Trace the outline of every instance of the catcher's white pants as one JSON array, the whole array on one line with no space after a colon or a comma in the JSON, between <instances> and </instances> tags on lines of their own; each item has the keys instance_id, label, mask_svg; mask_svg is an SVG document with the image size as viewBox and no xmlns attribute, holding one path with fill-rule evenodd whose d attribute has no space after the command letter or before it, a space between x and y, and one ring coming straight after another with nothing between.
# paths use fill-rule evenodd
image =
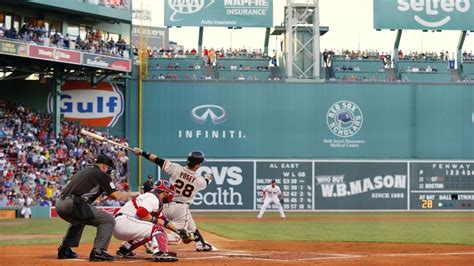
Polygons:
<instances>
[{"instance_id":1,"label":"catcher's white pants","mask_svg":"<svg viewBox=\"0 0 474 266\"><path fill-rule=\"evenodd\" d=\"M150 242L153 252L155 253L159 251L166 252L168 251L168 241L165 229L162 225L156 225L150 222L145 221L126 215L122 215L114 219L116 222L113 234L116 239L127 241L122 244L128 249L132 250L142 245L147 242Z\"/></svg>"},{"instance_id":2,"label":"catcher's white pants","mask_svg":"<svg viewBox=\"0 0 474 266\"><path fill-rule=\"evenodd\" d=\"M115 225L113 234L117 239L126 241L146 238L151 236L154 224L150 222L140 220L134 217L132 217L125 215L115 218L116 223Z\"/></svg>"},{"instance_id":3,"label":"catcher's white pants","mask_svg":"<svg viewBox=\"0 0 474 266\"><path fill-rule=\"evenodd\" d=\"M282 206L281 206L279 198L275 196L276 197L272 197L269 196L265 197L263 205L257 217L260 218L262 217L267 208L269 204L273 202L277 207L280 214L281 218L285 218L285 215Z\"/></svg>"}]
</instances>

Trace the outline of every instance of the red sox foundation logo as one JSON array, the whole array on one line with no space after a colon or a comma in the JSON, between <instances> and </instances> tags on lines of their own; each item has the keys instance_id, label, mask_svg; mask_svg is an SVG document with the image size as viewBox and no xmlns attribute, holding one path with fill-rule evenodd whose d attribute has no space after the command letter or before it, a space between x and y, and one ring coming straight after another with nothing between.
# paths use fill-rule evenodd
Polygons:
<instances>
[{"instance_id":1,"label":"red sox foundation logo","mask_svg":"<svg viewBox=\"0 0 474 266\"><path fill-rule=\"evenodd\" d=\"M327 113L326 118L328 127L334 135L344 138L351 137L357 134L361 128L363 123L363 115L361 109L354 103L350 101L343 100L335 103L330 107Z\"/></svg>"}]
</instances>

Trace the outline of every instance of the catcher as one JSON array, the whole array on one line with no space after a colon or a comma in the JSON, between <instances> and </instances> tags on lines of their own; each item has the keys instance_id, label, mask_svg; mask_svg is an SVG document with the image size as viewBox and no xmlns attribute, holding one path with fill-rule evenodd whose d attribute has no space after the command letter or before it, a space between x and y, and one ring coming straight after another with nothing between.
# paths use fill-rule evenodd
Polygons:
<instances>
[{"instance_id":1,"label":"catcher","mask_svg":"<svg viewBox=\"0 0 474 266\"><path fill-rule=\"evenodd\" d=\"M113 234L117 239L126 241L121 245L116 254L121 257L130 258L134 256L133 250L150 241L153 253L152 257L154 261L164 261L171 262L178 261L177 253L168 251L168 238L165 228L166 228L178 234L184 239L188 239L192 237L183 229L179 230L161 214L164 204L171 202L175 193L175 187L167 181L160 180L156 182L152 191L143 194L127 202L118 212L115 216L115 228Z\"/></svg>"},{"instance_id":2,"label":"catcher","mask_svg":"<svg viewBox=\"0 0 474 266\"><path fill-rule=\"evenodd\" d=\"M281 219L285 220L285 215L283 210L282 205L284 201L283 196L283 194L278 185L276 185L276 181L272 180L270 185L267 185L263 190L263 202L264 202L260 211L257 217L257 218L261 219L265 211L269 204L273 202L276 206L278 209L280 213Z\"/></svg>"}]
</instances>

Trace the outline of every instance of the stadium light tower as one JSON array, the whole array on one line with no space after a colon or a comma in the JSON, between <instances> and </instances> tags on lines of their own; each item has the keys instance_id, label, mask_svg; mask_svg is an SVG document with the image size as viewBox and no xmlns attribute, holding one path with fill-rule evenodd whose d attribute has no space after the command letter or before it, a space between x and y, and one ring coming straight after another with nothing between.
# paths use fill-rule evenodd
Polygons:
<instances>
[{"instance_id":1,"label":"stadium light tower","mask_svg":"<svg viewBox=\"0 0 474 266\"><path fill-rule=\"evenodd\" d=\"M287 8L285 16L286 32L286 72L288 79L320 79L320 28L319 5L319 0L287 0Z\"/></svg>"}]
</instances>

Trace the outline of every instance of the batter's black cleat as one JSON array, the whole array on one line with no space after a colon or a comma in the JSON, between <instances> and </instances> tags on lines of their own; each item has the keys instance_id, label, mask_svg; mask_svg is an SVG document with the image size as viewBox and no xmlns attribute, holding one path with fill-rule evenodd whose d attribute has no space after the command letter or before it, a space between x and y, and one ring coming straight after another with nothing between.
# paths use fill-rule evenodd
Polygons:
<instances>
[{"instance_id":1,"label":"batter's black cleat","mask_svg":"<svg viewBox=\"0 0 474 266\"><path fill-rule=\"evenodd\" d=\"M96 249L93 249L90 254L90 258L89 256L90 261L113 261L114 259L114 257L107 253L103 250L99 253Z\"/></svg>"},{"instance_id":2,"label":"batter's black cleat","mask_svg":"<svg viewBox=\"0 0 474 266\"><path fill-rule=\"evenodd\" d=\"M74 259L78 258L77 252L76 254L71 248L61 246L58 248L58 252L57 257L59 259Z\"/></svg>"},{"instance_id":3,"label":"batter's black cleat","mask_svg":"<svg viewBox=\"0 0 474 266\"><path fill-rule=\"evenodd\" d=\"M175 254L174 257L172 254L165 252L158 252L152 255L153 261L158 262L174 262L178 261L178 259Z\"/></svg>"},{"instance_id":4,"label":"batter's black cleat","mask_svg":"<svg viewBox=\"0 0 474 266\"><path fill-rule=\"evenodd\" d=\"M123 258L134 258L136 254L132 251L130 251L124 247L122 246L116 251L116 255Z\"/></svg>"}]
</instances>

